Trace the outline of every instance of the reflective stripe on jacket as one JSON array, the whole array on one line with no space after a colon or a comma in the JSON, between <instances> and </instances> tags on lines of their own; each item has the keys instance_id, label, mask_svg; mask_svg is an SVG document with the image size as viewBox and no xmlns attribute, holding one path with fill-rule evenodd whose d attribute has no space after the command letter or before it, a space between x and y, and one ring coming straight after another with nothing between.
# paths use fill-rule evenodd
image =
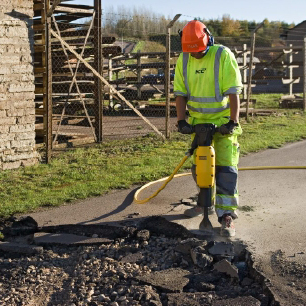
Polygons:
<instances>
[{"instance_id":1,"label":"reflective stripe on jacket","mask_svg":"<svg viewBox=\"0 0 306 306\"><path fill-rule=\"evenodd\" d=\"M223 116L230 116L228 94L239 94L242 88L241 77L237 62L232 52L227 48L221 45L215 45L210 47L209 52L201 59L192 58L189 53L182 53L179 58L176 66L174 84L174 92L176 96L183 96L187 98L187 107L191 116L200 119L212 119L219 118Z\"/></svg>"}]
</instances>

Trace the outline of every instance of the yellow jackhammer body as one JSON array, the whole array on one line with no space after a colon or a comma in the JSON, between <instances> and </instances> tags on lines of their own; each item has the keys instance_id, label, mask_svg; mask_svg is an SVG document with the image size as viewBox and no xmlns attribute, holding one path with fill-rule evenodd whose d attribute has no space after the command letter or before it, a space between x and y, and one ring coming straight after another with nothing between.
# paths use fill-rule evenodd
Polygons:
<instances>
[{"instance_id":1,"label":"yellow jackhammer body","mask_svg":"<svg viewBox=\"0 0 306 306\"><path fill-rule=\"evenodd\" d=\"M204 208L204 216L202 221L200 224L200 229L207 232L207 234L211 234L213 228L209 220L208 215L208 208L212 206L213 189L215 184L215 151L213 145L212 147L214 133L218 131L218 128L213 124L198 124L194 126L195 136L191 146L190 153L191 155L196 149L195 156L195 167L196 181L197 185L200 189L198 197L198 205Z\"/></svg>"}]
</instances>

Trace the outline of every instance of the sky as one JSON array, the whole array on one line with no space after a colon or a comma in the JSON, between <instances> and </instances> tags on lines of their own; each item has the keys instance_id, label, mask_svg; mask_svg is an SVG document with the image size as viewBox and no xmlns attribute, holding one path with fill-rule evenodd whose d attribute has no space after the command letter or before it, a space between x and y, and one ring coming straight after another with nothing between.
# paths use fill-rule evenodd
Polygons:
<instances>
[{"instance_id":1,"label":"sky","mask_svg":"<svg viewBox=\"0 0 306 306\"><path fill-rule=\"evenodd\" d=\"M227 14L233 19L261 22L266 18L270 21L281 21L297 24L306 20L306 0L257 0L253 1L243 0L186 0L188 1L180 0L109 0L102 0L102 9L108 9L112 6L115 11L118 7L132 8L142 8L146 10L172 18L177 14L182 14L180 20L191 20L196 17L204 19L221 19L223 15ZM74 0L68 3L74 3L92 5L94 0Z\"/></svg>"}]
</instances>

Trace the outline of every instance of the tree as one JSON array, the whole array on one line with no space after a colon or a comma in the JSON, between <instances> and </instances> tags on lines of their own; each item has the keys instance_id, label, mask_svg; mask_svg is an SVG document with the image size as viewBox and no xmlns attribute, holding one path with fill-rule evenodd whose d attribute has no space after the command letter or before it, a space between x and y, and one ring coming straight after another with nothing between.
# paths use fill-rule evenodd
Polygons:
<instances>
[{"instance_id":1,"label":"tree","mask_svg":"<svg viewBox=\"0 0 306 306\"><path fill-rule=\"evenodd\" d=\"M221 36L227 37L231 36L232 37L239 36L240 34L240 22L237 20L232 19L231 20L230 15L223 15L222 20L221 27L222 31Z\"/></svg>"}]
</instances>

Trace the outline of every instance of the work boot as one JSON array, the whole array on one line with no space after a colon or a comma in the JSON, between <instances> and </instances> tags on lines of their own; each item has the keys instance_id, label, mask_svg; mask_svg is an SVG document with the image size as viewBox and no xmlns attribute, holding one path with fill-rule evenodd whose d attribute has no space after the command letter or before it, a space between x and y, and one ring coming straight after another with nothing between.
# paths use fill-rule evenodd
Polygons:
<instances>
[{"instance_id":1,"label":"work boot","mask_svg":"<svg viewBox=\"0 0 306 306\"><path fill-rule=\"evenodd\" d=\"M222 218L221 224L221 228L220 235L224 237L231 237L235 236L235 228L232 216L230 215L223 215Z\"/></svg>"},{"instance_id":2,"label":"work boot","mask_svg":"<svg viewBox=\"0 0 306 306\"><path fill-rule=\"evenodd\" d=\"M199 216L204 214L204 209L201 207L197 205L193 207L184 211L184 215L191 218L194 217ZM214 214L215 210L214 211L214 206L212 206L208 208L208 213L209 215Z\"/></svg>"}]
</instances>

